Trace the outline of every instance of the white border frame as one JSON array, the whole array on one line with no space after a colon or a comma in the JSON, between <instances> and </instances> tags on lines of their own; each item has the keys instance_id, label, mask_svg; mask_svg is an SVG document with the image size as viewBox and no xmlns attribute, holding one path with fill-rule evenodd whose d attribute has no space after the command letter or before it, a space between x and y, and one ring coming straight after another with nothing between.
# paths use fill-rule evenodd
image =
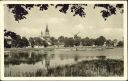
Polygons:
<instances>
[{"instance_id":1,"label":"white border frame","mask_svg":"<svg viewBox=\"0 0 128 81\"><path fill-rule=\"evenodd\" d=\"M127 32L127 1L1 1L0 4L0 12L2 12L0 16L0 39L3 39L1 40L0 41L0 51L1 59L0 57L1 61L1 80L127 80L127 35L128 37ZM124 27L124 76L122 77L4 77L4 39L3 41L4 37L4 30L3 32L4 28L4 6L2 5L7 4L67 4L65 3L72 4L85 4L83 3L90 4L107 4L105 3L112 4L116 4L121 3L119 4L124 4L124 11L123 16L124 14L123 18L124 24L123 23Z\"/></svg>"}]
</instances>

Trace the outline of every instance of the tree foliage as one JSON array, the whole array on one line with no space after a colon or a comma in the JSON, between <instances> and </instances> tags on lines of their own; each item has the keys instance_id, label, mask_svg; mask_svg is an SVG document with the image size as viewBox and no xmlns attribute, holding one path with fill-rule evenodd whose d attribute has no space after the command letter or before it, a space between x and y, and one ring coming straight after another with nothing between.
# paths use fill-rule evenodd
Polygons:
<instances>
[{"instance_id":1,"label":"tree foliage","mask_svg":"<svg viewBox=\"0 0 128 81\"><path fill-rule=\"evenodd\" d=\"M124 42L123 41L119 41L117 45L119 47L123 47L124 46Z\"/></svg>"},{"instance_id":2,"label":"tree foliage","mask_svg":"<svg viewBox=\"0 0 128 81\"><path fill-rule=\"evenodd\" d=\"M109 16L114 15L116 15L118 8L121 12L122 14L123 12L123 4L118 4L114 5L110 4L95 4L94 6L94 10L96 7L100 7L104 9L100 11L102 12L99 13L102 13L102 17L106 20Z\"/></svg>"},{"instance_id":3,"label":"tree foliage","mask_svg":"<svg viewBox=\"0 0 128 81\"><path fill-rule=\"evenodd\" d=\"M29 42L27 38L26 37L22 37L22 39L23 45L22 43L23 47L25 47L29 46Z\"/></svg>"},{"instance_id":4,"label":"tree foliage","mask_svg":"<svg viewBox=\"0 0 128 81\"><path fill-rule=\"evenodd\" d=\"M64 44L65 37L64 36L60 36L59 38L58 36L58 40L59 44Z\"/></svg>"},{"instance_id":5,"label":"tree foliage","mask_svg":"<svg viewBox=\"0 0 128 81\"><path fill-rule=\"evenodd\" d=\"M28 10L29 12L32 8L37 7L38 7L40 11L48 10L49 7L52 6L56 8L54 9L59 8L59 11L65 14L69 11L69 12L73 13L73 16L76 16L77 15L81 17L85 17L86 13L85 6L87 6L87 4L7 4L7 6L11 12L12 13L13 13L15 20L18 21L24 19L26 19L26 15L29 14ZM109 16L114 15L116 14L119 9L122 14L123 12L123 4L118 4L114 5L110 4L95 4L94 7L94 9L98 7L103 8L100 13L102 13L102 17L106 20Z\"/></svg>"},{"instance_id":6,"label":"tree foliage","mask_svg":"<svg viewBox=\"0 0 128 81\"><path fill-rule=\"evenodd\" d=\"M95 45L99 46L103 46L106 41L106 38L103 36L99 36L101 37L96 38L95 43Z\"/></svg>"},{"instance_id":7,"label":"tree foliage","mask_svg":"<svg viewBox=\"0 0 128 81\"><path fill-rule=\"evenodd\" d=\"M4 36L6 37L10 37L10 39L5 38L4 40L4 44L6 48L14 47L18 47L16 48L21 47L25 47L29 46L29 43L26 37L22 37L19 35L18 35L15 33L11 31L4 30ZM8 44L8 40L10 40L11 44Z\"/></svg>"},{"instance_id":8,"label":"tree foliage","mask_svg":"<svg viewBox=\"0 0 128 81\"><path fill-rule=\"evenodd\" d=\"M54 37L50 37L51 43L51 45L58 45L58 40Z\"/></svg>"},{"instance_id":9,"label":"tree foliage","mask_svg":"<svg viewBox=\"0 0 128 81\"><path fill-rule=\"evenodd\" d=\"M35 42L33 38L31 36L29 39L31 47L34 48L35 44Z\"/></svg>"},{"instance_id":10,"label":"tree foliage","mask_svg":"<svg viewBox=\"0 0 128 81\"><path fill-rule=\"evenodd\" d=\"M66 37L65 38L64 47L74 47L74 41L73 37L68 37L70 38Z\"/></svg>"},{"instance_id":11,"label":"tree foliage","mask_svg":"<svg viewBox=\"0 0 128 81\"><path fill-rule=\"evenodd\" d=\"M95 39L91 39L88 37L84 38L83 37L82 41L81 41L83 46L91 46L95 44Z\"/></svg>"},{"instance_id":12,"label":"tree foliage","mask_svg":"<svg viewBox=\"0 0 128 81\"><path fill-rule=\"evenodd\" d=\"M36 46L39 46L37 47L41 46L48 47L46 46L52 46L57 45L55 46L64 45L62 46L67 47L82 46L104 46L104 45L108 47L113 47L117 46L119 47L123 47L124 44L123 41L119 41L118 43L117 39L111 40L112 39L107 39L103 36L100 36L94 39L92 38L87 37L83 38L79 37L81 36L75 35L73 36L75 37L67 37L61 36L57 38L53 37L50 37L50 40L48 41L39 37L30 37L28 40L26 37L22 37L19 35L18 35L14 32L5 30L4 35L5 39L4 37L4 47L7 48L15 47L18 48L22 48L30 46L33 48ZM8 38L9 36L11 38L11 43L10 45L8 42L9 41ZM48 44L48 42L51 44L51 45Z\"/></svg>"},{"instance_id":13,"label":"tree foliage","mask_svg":"<svg viewBox=\"0 0 128 81\"><path fill-rule=\"evenodd\" d=\"M40 46L42 46L44 42L43 41L40 37L34 37L33 39L35 43L35 45Z\"/></svg>"}]
</instances>

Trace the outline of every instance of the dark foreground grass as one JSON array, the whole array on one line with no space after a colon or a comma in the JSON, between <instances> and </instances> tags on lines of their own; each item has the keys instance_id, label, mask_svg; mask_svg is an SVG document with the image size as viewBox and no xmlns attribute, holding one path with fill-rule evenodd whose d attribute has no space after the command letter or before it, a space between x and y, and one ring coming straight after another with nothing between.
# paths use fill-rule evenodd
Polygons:
<instances>
[{"instance_id":1,"label":"dark foreground grass","mask_svg":"<svg viewBox=\"0 0 128 81\"><path fill-rule=\"evenodd\" d=\"M123 76L124 69L123 65L123 61L121 60L105 59L107 60L97 60L83 61L76 64L72 65L59 66L54 68L49 68L48 66L47 70L39 69L35 72L26 72L24 73L20 72L17 74L13 74L13 72L7 73L9 74L5 73L5 77L7 76L11 76L15 77L20 76L25 77L23 76L28 77L37 77L46 76L53 77L51 76L56 77L62 76L63 78L64 76L69 77L73 76L75 77L79 76L88 77L105 76L103 77L112 76Z\"/></svg>"},{"instance_id":2,"label":"dark foreground grass","mask_svg":"<svg viewBox=\"0 0 128 81\"><path fill-rule=\"evenodd\" d=\"M61 67L51 68L50 68L48 72L48 76L83 76L87 77L94 76L123 76L123 69L124 71L123 66L123 61L115 60L107 59L109 60L98 60L84 61L74 65Z\"/></svg>"}]
</instances>

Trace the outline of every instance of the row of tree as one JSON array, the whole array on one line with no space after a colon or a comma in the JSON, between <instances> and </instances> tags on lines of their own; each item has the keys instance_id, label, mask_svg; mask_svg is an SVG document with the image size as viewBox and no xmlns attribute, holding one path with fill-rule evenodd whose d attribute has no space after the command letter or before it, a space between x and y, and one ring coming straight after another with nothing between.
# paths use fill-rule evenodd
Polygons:
<instances>
[{"instance_id":1,"label":"row of tree","mask_svg":"<svg viewBox=\"0 0 128 81\"><path fill-rule=\"evenodd\" d=\"M105 46L112 47L116 46L123 47L123 41L119 41L118 43L117 39L111 40L112 39L107 39L103 36L99 36L99 37L95 39L87 37L83 38L82 38L79 36L70 37L68 38L69 37L60 36L58 39L58 40L60 44L58 45L62 44L66 47L81 46L79 45L84 46L95 46L93 45L98 46Z\"/></svg>"},{"instance_id":2,"label":"row of tree","mask_svg":"<svg viewBox=\"0 0 128 81\"><path fill-rule=\"evenodd\" d=\"M79 37L81 36L74 35L74 37L67 37L61 36L57 38L53 37L50 37L50 41L49 41L51 46L55 45L57 46L64 45L62 46L67 47L82 46L94 46L92 45L99 46L104 46L102 45L109 46L114 46L112 47L117 46L122 47L123 45L123 41L121 41L117 42L116 38L115 40L108 39L108 40L103 36L97 37L99 38L93 39L88 37L84 38ZM13 47L20 48L31 46L32 47L38 46L42 46L47 47L49 45L47 41L39 37L30 37L28 40L26 37L22 37L13 32L5 30L4 33L4 46L5 48L9 48ZM10 39L7 38L11 37L10 38ZM7 42L11 41L10 42L10 43Z\"/></svg>"}]
</instances>

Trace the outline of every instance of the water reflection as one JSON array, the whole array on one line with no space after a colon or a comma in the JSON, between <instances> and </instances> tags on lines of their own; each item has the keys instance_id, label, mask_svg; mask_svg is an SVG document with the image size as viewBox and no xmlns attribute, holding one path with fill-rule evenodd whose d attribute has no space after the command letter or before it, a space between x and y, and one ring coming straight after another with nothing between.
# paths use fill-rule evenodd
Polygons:
<instances>
[{"instance_id":1,"label":"water reflection","mask_svg":"<svg viewBox=\"0 0 128 81\"><path fill-rule=\"evenodd\" d=\"M49 50L51 51L47 50L33 51L17 51L5 52L5 72L11 72L9 71L17 72L15 71L20 72L18 71L31 72L36 71L38 69L42 69L49 70L49 68L54 67L67 65L71 65L79 62L85 60L93 60L95 59L100 60L104 60L108 58L112 58L112 59L116 57L117 60L117 57L116 56L120 57L118 59L122 58L123 56L123 49L116 49L115 52L113 48L113 50L97 51L71 51L55 50Z\"/></svg>"},{"instance_id":2,"label":"water reflection","mask_svg":"<svg viewBox=\"0 0 128 81\"><path fill-rule=\"evenodd\" d=\"M38 62L41 61L42 61L42 64L45 60L46 65L49 65L50 61L50 59L53 59L55 54L52 52L51 53L48 51L43 51L45 52L39 51L30 51L28 52L9 52L11 53L7 56L6 54L5 59L5 64L19 65L23 63L24 65L24 63L29 64L33 64L33 65Z\"/></svg>"},{"instance_id":3,"label":"water reflection","mask_svg":"<svg viewBox=\"0 0 128 81\"><path fill-rule=\"evenodd\" d=\"M49 66L51 65L55 65L53 66L60 65L61 65L62 62L62 65L65 64L72 63L70 62L75 63L79 61L83 59L81 58L87 59L85 60L89 59L87 60L91 59L95 59L95 57L93 56L86 56L86 58L82 56L81 57L78 53L72 54L65 54L67 55L63 54L56 54L56 57L54 53L56 52L53 51L31 51L27 52L29 51L25 51L23 52L20 51L16 52L10 52L10 54L8 54L8 57L6 53L5 60L5 65L15 65L26 64L30 64L34 65L39 62L42 62L42 66L43 65L47 68L51 67ZM49 62L52 61L52 64ZM67 60L67 63L66 62Z\"/></svg>"}]
</instances>

